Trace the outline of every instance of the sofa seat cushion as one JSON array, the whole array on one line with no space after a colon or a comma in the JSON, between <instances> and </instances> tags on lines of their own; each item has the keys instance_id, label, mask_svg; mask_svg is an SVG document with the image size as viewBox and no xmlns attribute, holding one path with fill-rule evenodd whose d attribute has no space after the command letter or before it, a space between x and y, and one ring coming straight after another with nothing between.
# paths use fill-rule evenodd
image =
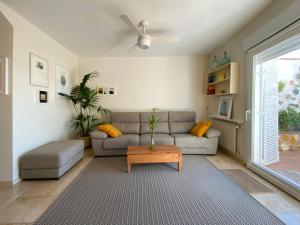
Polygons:
<instances>
[{"instance_id":1,"label":"sofa seat cushion","mask_svg":"<svg viewBox=\"0 0 300 225\"><path fill-rule=\"evenodd\" d=\"M128 149L126 148L130 145L139 145L139 135L137 134L124 134L120 136L115 138L108 138L103 141L103 148L106 149Z\"/></svg>"},{"instance_id":2,"label":"sofa seat cushion","mask_svg":"<svg viewBox=\"0 0 300 225\"><path fill-rule=\"evenodd\" d=\"M174 145L174 138L171 136L167 134L155 134L154 137L155 144L164 145ZM140 137L140 145L150 145L151 139L151 135L149 134L142 134Z\"/></svg>"},{"instance_id":3,"label":"sofa seat cushion","mask_svg":"<svg viewBox=\"0 0 300 225\"><path fill-rule=\"evenodd\" d=\"M180 148L208 148L209 142L207 138L203 137L197 137L191 134L174 134L171 136L173 136L175 141L175 145Z\"/></svg>"},{"instance_id":4,"label":"sofa seat cushion","mask_svg":"<svg viewBox=\"0 0 300 225\"><path fill-rule=\"evenodd\" d=\"M68 161L75 157L83 151L84 147L84 142L81 140L67 140L61 141L51 142L26 153L21 157L20 164L21 169L45 169L60 168L64 166Z\"/></svg>"}]
</instances>

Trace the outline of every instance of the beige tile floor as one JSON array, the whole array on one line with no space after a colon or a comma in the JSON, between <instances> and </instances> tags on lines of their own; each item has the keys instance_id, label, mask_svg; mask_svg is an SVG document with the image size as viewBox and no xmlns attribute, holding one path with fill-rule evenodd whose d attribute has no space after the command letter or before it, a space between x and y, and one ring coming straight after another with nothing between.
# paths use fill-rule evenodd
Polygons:
<instances>
[{"instance_id":1,"label":"beige tile floor","mask_svg":"<svg viewBox=\"0 0 300 225\"><path fill-rule=\"evenodd\" d=\"M31 181L23 181L12 187L4 186L0 186L0 225L15 225L32 224L49 206L64 190L74 179L87 164L92 160L93 156L90 149L86 151L84 159L79 163L75 167L59 180ZM274 193L264 194L253 194L254 197L272 212L287 224L300 224L300 203L291 197L256 175L246 168L236 160L220 152L215 156L211 156L207 157L212 163L220 169L241 169L273 190L274 190Z\"/></svg>"}]
</instances>

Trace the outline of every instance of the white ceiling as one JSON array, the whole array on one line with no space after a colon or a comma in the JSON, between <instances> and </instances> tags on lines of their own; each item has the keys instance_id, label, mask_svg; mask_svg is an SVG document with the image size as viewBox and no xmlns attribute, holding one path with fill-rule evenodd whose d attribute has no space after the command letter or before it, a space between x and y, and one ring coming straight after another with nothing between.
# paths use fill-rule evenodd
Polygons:
<instances>
[{"instance_id":1,"label":"white ceiling","mask_svg":"<svg viewBox=\"0 0 300 225\"><path fill-rule=\"evenodd\" d=\"M207 54L226 41L235 33L249 22L273 0L2 0L6 4L28 20L79 56L167 56ZM150 49L146 50L141 50L137 49L130 53L125 52L136 42L136 36L130 32L128 28L118 16L122 14L126 14L136 23L143 19L155 22L150 24L150 28L167 28L168 31L160 35L171 36L180 36L181 40L177 43L153 43Z\"/></svg>"}]
</instances>

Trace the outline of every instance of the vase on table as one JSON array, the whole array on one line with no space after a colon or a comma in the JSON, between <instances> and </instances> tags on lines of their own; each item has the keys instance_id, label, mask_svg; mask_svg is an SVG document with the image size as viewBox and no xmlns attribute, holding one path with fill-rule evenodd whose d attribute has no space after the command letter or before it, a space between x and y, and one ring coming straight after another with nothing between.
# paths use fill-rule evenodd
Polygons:
<instances>
[{"instance_id":1,"label":"vase on table","mask_svg":"<svg viewBox=\"0 0 300 225\"><path fill-rule=\"evenodd\" d=\"M154 150L155 148L154 134L151 134L150 146L149 147L150 150Z\"/></svg>"}]
</instances>

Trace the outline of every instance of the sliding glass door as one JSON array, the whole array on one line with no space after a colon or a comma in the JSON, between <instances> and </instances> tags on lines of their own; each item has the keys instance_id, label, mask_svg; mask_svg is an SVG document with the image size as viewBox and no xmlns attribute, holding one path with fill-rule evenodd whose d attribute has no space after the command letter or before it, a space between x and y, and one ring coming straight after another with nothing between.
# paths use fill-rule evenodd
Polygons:
<instances>
[{"instance_id":1,"label":"sliding glass door","mask_svg":"<svg viewBox=\"0 0 300 225\"><path fill-rule=\"evenodd\" d=\"M268 44L260 46L248 53L247 60L248 83L248 108L246 111L246 143L249 154L249 168L270 180L283 189L298 198L300 198L300 35L296 31L269 42Z\"/></svg>"}]
</instances>

